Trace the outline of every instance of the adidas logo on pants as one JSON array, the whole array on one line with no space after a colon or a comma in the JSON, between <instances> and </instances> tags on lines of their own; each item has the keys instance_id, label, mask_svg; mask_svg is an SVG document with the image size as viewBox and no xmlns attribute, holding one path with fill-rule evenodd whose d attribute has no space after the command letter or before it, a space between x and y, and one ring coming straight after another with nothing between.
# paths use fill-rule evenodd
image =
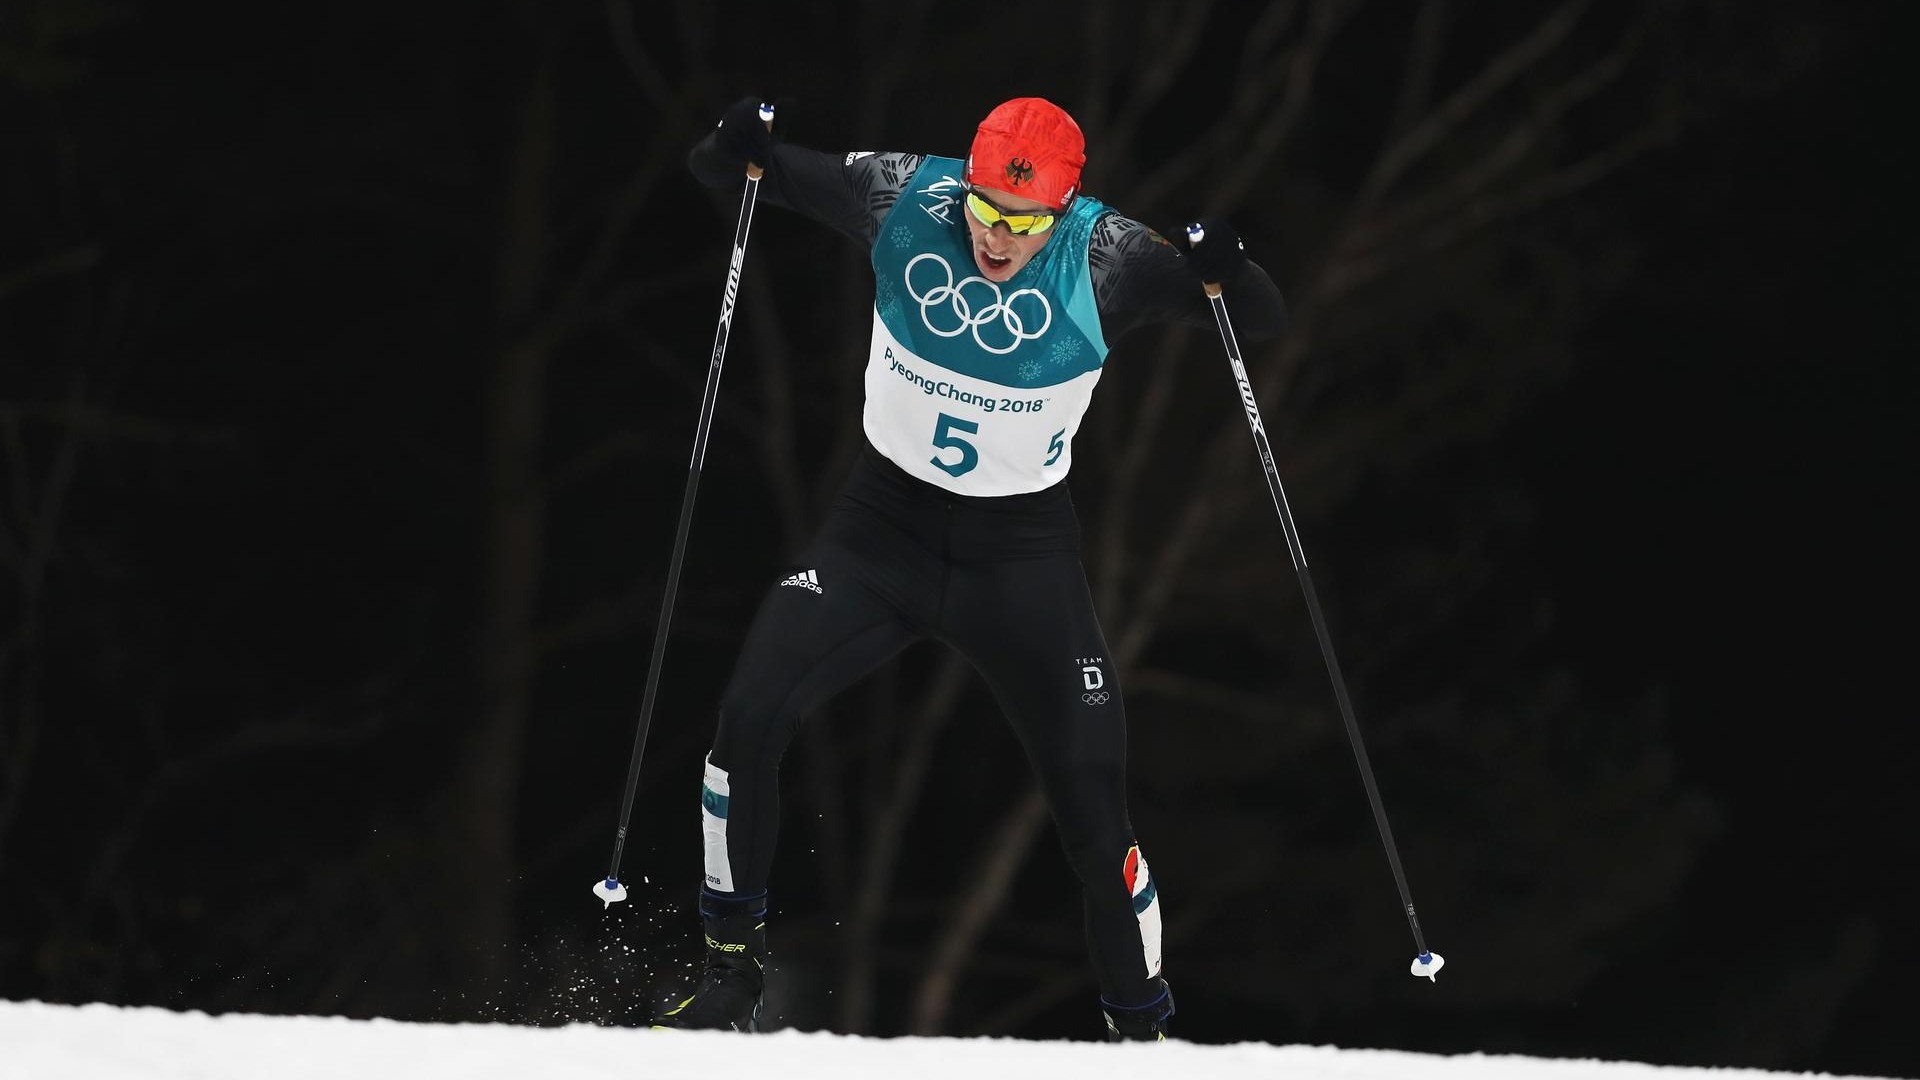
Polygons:
<instances>
[{"instance_id":1,"label":"adidas logo on pants","mask_svg":"<svg viewBox=\"0 0 1920 1080\"><path fill-rule=\"evenodd\" d=\"M791 576L780 582L780 586L798 586L812 591L817 594L823 594L823 590L820 584L815 570L810 569Z\"/></svg>"}]
</instances>

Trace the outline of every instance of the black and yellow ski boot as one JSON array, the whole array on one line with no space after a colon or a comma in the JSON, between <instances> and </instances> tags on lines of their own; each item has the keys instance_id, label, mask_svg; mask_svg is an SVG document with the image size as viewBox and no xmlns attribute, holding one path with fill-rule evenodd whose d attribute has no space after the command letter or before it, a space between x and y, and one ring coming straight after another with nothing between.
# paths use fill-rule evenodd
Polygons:
<instances>
[{"instance_id":1,"label":"black and yellow ski boot","mask_svg":"<svg viewBox=\"0 0 1920 1080\"><path fill-rule=\"evenodd\" d=\"M706 970L692 993L658 1017L652 1027L665 1029L759 1031L764 998L764 968L766 953L766 897L764 893L745 901L703 895L701 900L706 946Z\"/></svg>"}]
</instances>

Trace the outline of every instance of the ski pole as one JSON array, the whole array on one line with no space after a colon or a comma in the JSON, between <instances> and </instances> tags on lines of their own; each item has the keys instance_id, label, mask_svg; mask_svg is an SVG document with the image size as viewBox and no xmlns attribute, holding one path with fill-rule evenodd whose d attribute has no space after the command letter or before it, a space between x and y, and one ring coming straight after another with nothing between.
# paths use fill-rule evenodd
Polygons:
<instances>
[{"instance_id":1,"label":"ski pole","mask_svg":"<svg viewBox=\"0 0 1920 1080\"><path fill-rule=\"evenodd\" d=\"M1409 971L1434 981L1445 960L1427 948L1392 833L1310 575L1305 552L1287 502L1249 378L1226 307L1221 284L1209 282L1204 285L1225 348L1299 581L1371 807L1418 951ZM1197 222L1186 227L1190 245L1196 246L1204 240L1204 230Z\"/></svg>"},{"instance_id":2,"label":"ski pole","mask_svg":"<svg viewBox=\"0 0 1920 1080\"><path fill-rule=\"evenodd\" d=\"M662 669L669 630L722 372L745 257L747 241L763 167L750 161L746 168L746 180L697 427L696 435L652 651L609 869L604 881L598 881L592 889L607 907L626 898L627 891L618 876ZM774 112L772 105L763 103L758 111L760 120L771 128Z\"/></svg>"}]
</instances>

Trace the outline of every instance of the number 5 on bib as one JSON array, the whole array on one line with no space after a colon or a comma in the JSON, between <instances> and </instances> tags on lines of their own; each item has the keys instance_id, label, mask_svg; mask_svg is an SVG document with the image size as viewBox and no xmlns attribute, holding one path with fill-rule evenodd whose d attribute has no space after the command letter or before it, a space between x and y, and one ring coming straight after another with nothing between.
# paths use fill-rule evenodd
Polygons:
<instances>
[{"instance_id":1,"label":"number 5 on bib","mask_svg":"<svg viewBox=\"0 0 1920 1080\"><path fill-rule=\"evenodd\" d=\"M960 461L952 464L945 462L937 455L929 459L931 463L956 478L974 469L978 464L979 456L976 448L972 443L950 433L954 429L971 434L978 434L979 423L954 417L941 412L938 416L931 444L940 449L957 448L961 453Z\"/></svg>"}]
</instances>

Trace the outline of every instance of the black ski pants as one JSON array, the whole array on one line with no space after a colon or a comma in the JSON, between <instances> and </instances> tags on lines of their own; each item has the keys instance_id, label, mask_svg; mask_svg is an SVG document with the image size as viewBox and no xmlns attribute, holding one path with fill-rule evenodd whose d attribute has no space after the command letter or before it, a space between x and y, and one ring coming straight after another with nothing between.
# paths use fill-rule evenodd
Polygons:
<instances>
[{"instance_id":1,"label":"black ski pants","mask_svg":"<svg viewBox=\"0 0 1920 1080\"><path fill-rule=\"evenodd\" d=\"M954 648L983 676L1019 738L1042 787L1070 862L1082 883L1087 936L1103 998L1118 1006L1147 1004L1161 995L1157 893L1135 848L1125 800L1126 728L1120 692L1079 558L1077 520L1064 484L1036 493L994 498L958 496L917 480L868 448L813 541L770 589L754 620L724 695L703 793L708 891L719 896L749 897L766 890L778 828L778 765L804 716L916 640L932 637Z\"/></svg>"}]
</instances>

